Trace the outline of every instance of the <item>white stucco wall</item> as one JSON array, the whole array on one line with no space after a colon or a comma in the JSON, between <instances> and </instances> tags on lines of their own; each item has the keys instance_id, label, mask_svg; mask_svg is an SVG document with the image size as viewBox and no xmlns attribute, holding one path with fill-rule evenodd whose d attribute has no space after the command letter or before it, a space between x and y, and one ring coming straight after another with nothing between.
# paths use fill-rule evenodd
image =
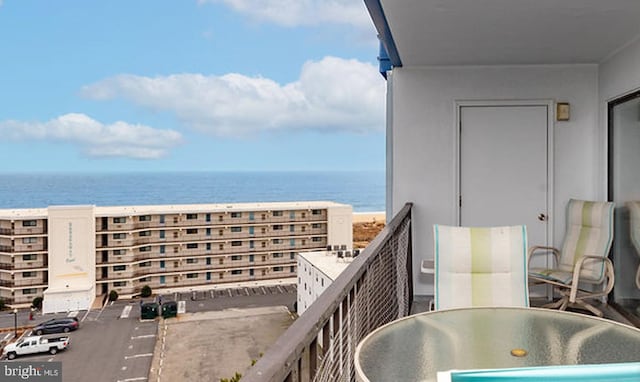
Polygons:
<instances>
[{"instance_id":1,"label":"white stucco wall","mask_svg":"<svg viewBox=\"0 0 640 382\"><path fill-rule=\"evenodd\" d=\"M93 206L68 206L63 207L48 207L48 289L44 292L43 307L43 313L89 309L95 298L95 272L96 268L95 259L95 218Z\"/></svg>"},{"instance_id":2,"label":"white stucco wall","mask_svg":"<svg viewBox=\"0 0 640 382\"><path fill-rule=\"evenodd\" d=\"M392 126L392 156L388 160L393 180L391 192L394 214L408 201L414 202L413 217L413 243L415 295L432 294L432 277L419 274L419 264L422 259L433 258L432 224L456 224L454 202L455 192L454 172L455 119L455 102L465 100L551 100L571 103L571 121L554 123L554 212L560 219L551 218L553 243L558 246L564 232L564 208L569 198L600 199L605 197L601 170L603 157L601 139L602 128L598 123L598 67L594 65L559 66L416 68L395 68L390 83L393 96L392 114L389 119Z\"/></svg>"},{"instance_id":3,"label":"white stucco wall","mask_svg":"<svg viewBox=\"0 0 640 382\"><path fill-rule=\"evenodd\" d=\"M353 246L353 231L352 227L353 217L353 211L351 206L344 205L346 206L333 206L328 208L328 214L327 218L328 224L327 245L346 245L348 250L351 250Z\"/></svg>"}]
</instances>

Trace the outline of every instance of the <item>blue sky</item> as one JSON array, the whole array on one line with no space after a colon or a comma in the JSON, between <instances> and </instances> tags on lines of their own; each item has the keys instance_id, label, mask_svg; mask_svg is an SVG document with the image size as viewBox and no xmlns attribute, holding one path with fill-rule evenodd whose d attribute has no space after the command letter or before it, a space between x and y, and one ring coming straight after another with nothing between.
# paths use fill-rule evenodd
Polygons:
<instances>
[{"instance_id":1,"label":"blue sky","mask_svg":"<svg viewBox=\"0 0 640 382\"><path fill-rule=\"evenodd\" d=\"M317 170L384 170L384 124L385 82L377 71L377 35L362 0L118 0L102 1L70 0L0 0L0 172L238 171Z\"/></svg>"}]
</instances>

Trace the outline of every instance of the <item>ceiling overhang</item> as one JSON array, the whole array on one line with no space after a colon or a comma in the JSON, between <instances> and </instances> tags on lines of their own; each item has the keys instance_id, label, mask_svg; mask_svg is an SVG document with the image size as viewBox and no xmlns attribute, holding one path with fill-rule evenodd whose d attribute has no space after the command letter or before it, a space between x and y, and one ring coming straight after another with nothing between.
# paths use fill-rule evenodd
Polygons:
<instances>
[{"instance_id":1,"label":"ceiling overhang","mask_svg":"<svg viewBox=\"0 0 640 382\"><path fill-rule=\"evenodd\" d=\"M381 42L393 66L436 66L592 64L602 62L640 37L640 0L401 0L364 0L378 32Z\"/></svg>"}]
</instances>

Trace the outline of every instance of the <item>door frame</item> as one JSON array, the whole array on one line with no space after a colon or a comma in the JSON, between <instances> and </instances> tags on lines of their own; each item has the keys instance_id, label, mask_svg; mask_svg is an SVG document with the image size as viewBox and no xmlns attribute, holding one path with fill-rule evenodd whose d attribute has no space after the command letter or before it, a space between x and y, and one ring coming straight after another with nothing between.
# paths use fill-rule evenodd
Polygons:
<instances>
[{"instance_id":1,"label":"door frame","mask_svg":"<svg viewBox=\"0 0 640 382\"><path fill-rule=\"evenodd\" d=\"M555 101L550 99L532 99L530 100L456 100L454 105L455 111L455 123L453 127L454 135L453 162L454 184L455 196L453 201L454 205L454 216L452 221L456 222L457 227L461 225L461 208L459 203L461 195L460 179L461 173L461 151L460 147L461 143L461 112L463 107L498 107L503 106L507 107L528 106L543 106L547 108L547 167L546 171L547 175L547 212L546 243L532 243L535 245L541 245L550 246L553 241L553 228L555 224L553 189L553 171L554 165L553 147L554 125L554 109Z\"/></svg>"}]
</instances>

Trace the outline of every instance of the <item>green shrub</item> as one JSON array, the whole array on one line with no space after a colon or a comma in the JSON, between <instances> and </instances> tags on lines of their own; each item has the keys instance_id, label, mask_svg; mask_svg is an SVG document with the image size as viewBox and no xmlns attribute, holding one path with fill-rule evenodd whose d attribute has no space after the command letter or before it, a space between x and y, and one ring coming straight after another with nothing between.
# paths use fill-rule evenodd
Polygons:
<instances>
[{"instance_id":1,"label":"green shrub","mask_svg":"<svg viewBox=\"0 0 640 382\"><path fill-rule=\"evenodd\" d=\"M152 290L150 286L146 285L144 285L141 290L141 294L140 292L141 297L145 298L151 296L152 292Z\"/></svg>"},{"instance_id":2,"label":"green shrub","mask_svg":"<svg viewBox=\"0 0 640 382\"><path fill-rule=\"evenodd\" d=\"M109 301L116 301L118 298L119 297L117 291L113 290L111 290L109 294Z\"/></svg>"},{"instance_id":3,"label":"green shrub","mask_svg":"<svg viewBox=\"0 0 640 382\"><path fill-rule=\"evenodd\" d=\"M43 298L44 297L38 296L34 298L32 302L32 307L33 307L40 310L42 308Z\"/></svg>"}]
</instances>

